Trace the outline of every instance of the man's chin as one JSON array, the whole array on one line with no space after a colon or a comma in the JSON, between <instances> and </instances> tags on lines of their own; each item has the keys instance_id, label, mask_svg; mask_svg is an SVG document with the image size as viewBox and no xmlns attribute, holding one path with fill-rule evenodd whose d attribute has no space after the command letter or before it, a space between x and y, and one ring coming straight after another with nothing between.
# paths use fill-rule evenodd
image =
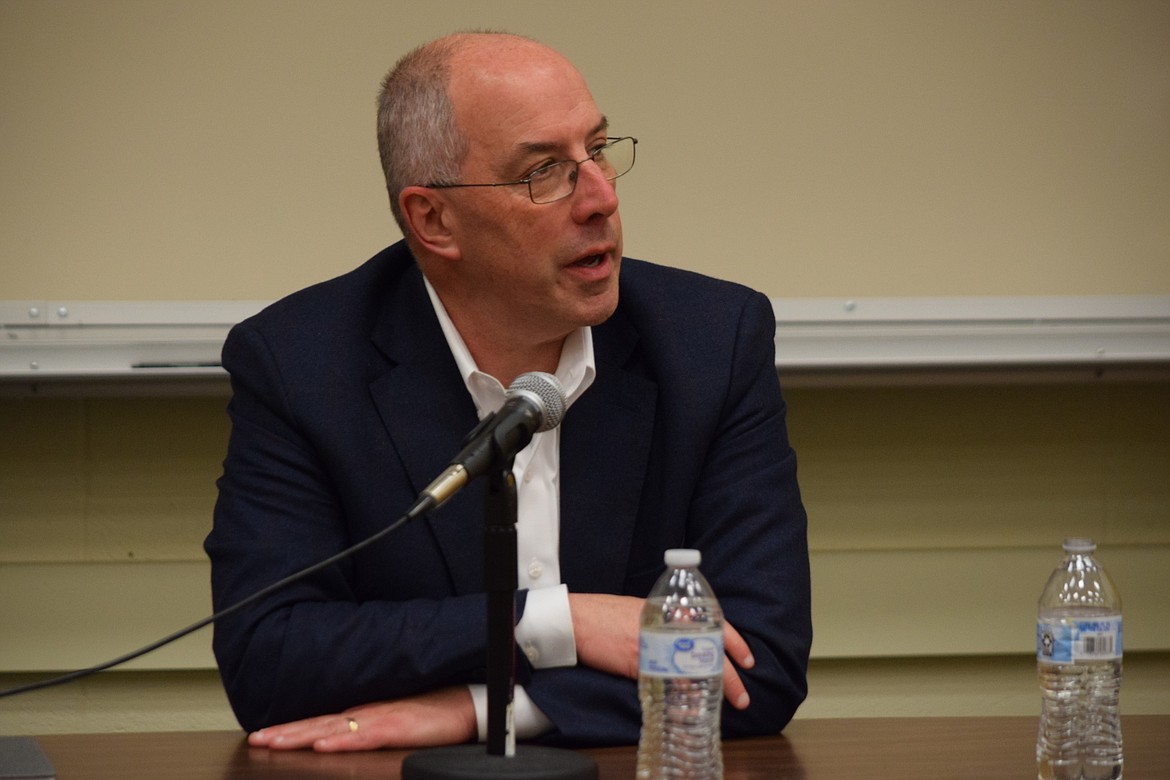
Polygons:
<instances>
[{"instance_id":1,"label":"man's chin","mask_svg":"<svg viewBox=\"0 0 1170 780\"><path fill-rule=\"evenodd\" d=\"M618 303L618 289L615 278L612 292L608 291L604 296L598 296L597 300L590 302L593 304L583 319L588 326L600 325L611 317L616 310Z\"/></svg>"}]
</instances>

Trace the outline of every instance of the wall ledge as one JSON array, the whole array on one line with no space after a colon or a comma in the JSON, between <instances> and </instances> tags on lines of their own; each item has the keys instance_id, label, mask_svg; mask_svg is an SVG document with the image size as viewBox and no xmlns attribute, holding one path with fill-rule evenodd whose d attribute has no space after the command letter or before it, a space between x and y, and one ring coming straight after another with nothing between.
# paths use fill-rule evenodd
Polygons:
<instances>
[{"instance_id":1,"label":"wall ledge","mask_svg":"<svg viewBox=\"0 0 1170 780\"><path fill-rule=\"evenodd\" d=\"M786 385L961 383L1016 381L1164 380L1170 378L1170 296L1075 296L1069 297L833 298L778 298L771 300L776 313L777 368ZM0 395L84 394L227 394L227 378L218 360L223 341L231 326L262 308L265 301L0 301Z\"/></svg>"}]
</instances>

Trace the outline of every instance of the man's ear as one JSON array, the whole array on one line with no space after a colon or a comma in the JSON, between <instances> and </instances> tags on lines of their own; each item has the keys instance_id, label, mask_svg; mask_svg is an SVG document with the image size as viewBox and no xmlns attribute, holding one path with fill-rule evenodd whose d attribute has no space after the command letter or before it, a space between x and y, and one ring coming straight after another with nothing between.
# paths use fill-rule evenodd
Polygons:
<instances>
[{"instance_id":1,"label":"man's ear","mask_svg":"<svg viewBox=\"0 0 1170 780\"><path fill-rule=\"evenodd\" d=\"M448 223L452 215L447 212L448 204L439 192L433 189L419 186L408 186L399 193L399 203L402 214L412 235L427 251L448 259L456 259L459 255L459 246Z\"/></svg>"}]
</instances>

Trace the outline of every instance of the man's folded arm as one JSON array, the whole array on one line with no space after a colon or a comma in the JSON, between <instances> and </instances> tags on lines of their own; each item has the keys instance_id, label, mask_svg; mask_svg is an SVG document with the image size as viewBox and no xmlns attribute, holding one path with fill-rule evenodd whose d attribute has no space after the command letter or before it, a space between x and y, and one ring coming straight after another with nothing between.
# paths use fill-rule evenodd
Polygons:
<instances>
[{"instance_id":1,"label":"man's folded arm","mask_svg":"<svg viewBox=\"0 0 1170 780\"><path fill-rule=\"evenodd\" d=\"M331 712L372 700L400 698L439 688L484 680L485 595L452 595L441 575L424 584L388 563L377 570L418 590L398 600L361 599L353 583L354 561L347 559L270 595L216 624L213 644L228 696L241 723L247 730ZM232 371L234 395L229 408L233 424L212 530L204 546L212 560L213 605L219 610L305 567L318 562L361 540L350 538L328 473L285 404L279 373L258 335L239 328L225 347L225 364ZM375 547L380 560L409 560L419 545L429 544L425 523L405 525Z\"/></svg>"}]
</instances>

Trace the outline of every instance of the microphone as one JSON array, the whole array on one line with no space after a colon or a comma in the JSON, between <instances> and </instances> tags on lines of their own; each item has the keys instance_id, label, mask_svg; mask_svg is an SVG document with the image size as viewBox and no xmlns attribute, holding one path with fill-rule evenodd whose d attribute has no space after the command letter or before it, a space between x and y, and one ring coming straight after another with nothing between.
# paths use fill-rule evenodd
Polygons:
<instances>
[{"instance_id":1,"label":"microphone","mask_svg":"<svg viewBox=\"0 0 1170 780\"><path fill-rule=\"evenodd\" d=\"M468 482L481 475L498 462L512 458L530 442L535 433L554 429L560 424L565 412L565 400L563 388L555 376L544 372L529 372L518 376L508 388L505 402L499 410L488 416L469 434L464 447L445 470L420 493L414 507L424 512L441 506Z\"/></svg>"}]
</instances>

